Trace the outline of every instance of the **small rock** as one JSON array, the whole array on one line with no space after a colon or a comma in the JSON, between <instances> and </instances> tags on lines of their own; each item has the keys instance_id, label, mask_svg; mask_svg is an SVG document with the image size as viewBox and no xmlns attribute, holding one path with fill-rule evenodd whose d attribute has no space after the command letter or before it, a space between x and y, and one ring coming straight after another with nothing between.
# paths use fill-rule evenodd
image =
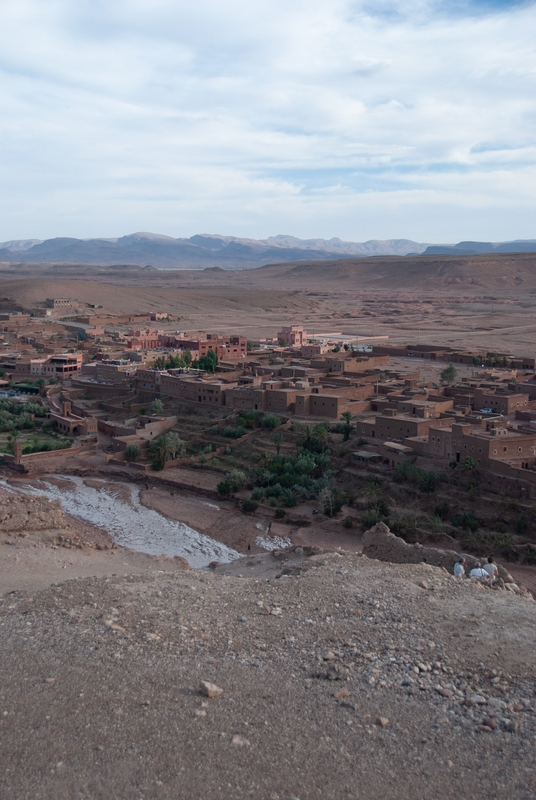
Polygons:
<instances>
[{"instance_id":1,"label":"small rock","mask_svg":"<svg viewBox=\"0 0 536 800\"><path fill-rule=\"evenodd\" d=\"M215 698L221 696L225 691L216 685L212 683L205 681L200 681L200 692L206 696L210 698Z\"/></svg>"},{"instance_id":2,"label":"small rock","mask_svg":"<svg viewBox=\"0 0 536 800\"><path fill-rule=\"evenodd\" d=\"M232 744L236 746L243 747L249 747L252 745L251 744L248 739L245 738L239 735L235 735L232 737L231 744Z\"/></svg>"},{"instance_id":3,"label":"small rock","mask_svg":"<svg viewBox=\"0 0 536 800\"><path fill-rule=\"evenodd\" d=\"M55 682L55 678L52 678L50 677L45 679L45 683L49 684L53 684Z\"/></svg>"},{"instance_id":4,"label":"small rock","mask_svg":"<svg viewBox=\"0 0 536 800\"><path fill-rule=\"evenodd\" d=\"M275 616L279 616L282 615L282 609L279 607L275 607L271 609L270 614Z\"/></svg>"},{"instance_id":5,"label":"small rock","mask_svg":"<svg viewBox=\"0 0 536 800\"><path fill-rule=\"evenodd\" d=\"M125 628L116 623L112 620L105 620L105 625L115 632L125 632Z\"/></svg>"},{"instance_id":6,"label":"small rock","mask_svg":"<svg viewBox=\"0 0 536 800\"><path fill-rule=\"evenodd\" d=\"M194 712L195 716L199 717L203 717L207 716L207 714L206 710L202 709L199 709Z\"/></svg>"},{"instance_id":7,"label":"small rock","mask_svg":"<svg viewBox=\"0 0 536 800\"><path fill-rule=\"evenodd\" d=\"M516 731L518 727L518 723L516 721L512 720L508 720L504 725L505 729L506 730L510 732L515 732Z\"/></svg>"},{"instance_id":8,"label":"small rock","mask_svg":"<svg viewBox=\"0 0 536 800\"><path fill-rule=\"evenodd\" d=\"M513 707L513 711L517 713L524 711L524 706L520 704L515 704Z\"/></svg>"},{"instance_id":9,"label":"small rock","mask_svg":"<svg viewBox=\"0 0 536 800\"><path fill-rule=\"evenodd\" d=\"M376 724L381 727L386 727L389 723L389 722L388 718L384 717L378 717L376 720Z\"/></svg>"},{"instance_id":10,"label":"small rock","mask_svg":"<svg viewBox=\"0 0 536 800\"><path fill-rule=\"evenodd\" d=\"M297 546L294 551L296 555L303 555L304 553L304 551L302 547L301 546Z\"/></svg>"},{"instance_id":11,"label":"small rock","mask_svg":"<svg viewBox=\"0 0 536 800\"><path fill-rule=\"evenodd\" d=\"M418 585L423 589L427 590L428 588L429 590L429 585L426 581L422 580L424 581L420 581Z\"/></svg>"},{"instance_id":12,"label":"small rock","mask_svg":"<svg viewBox=\"0 0 536 800\"><path fill-rule=\"evenodd\" d=\"M455 693L451 690L440 687L435 690L442 696L446 698L452 697Z\"/></svg>"},{"instance_id":13,"label":"small rock","mask_svg":"<svg viewBox=\"0 0 536 800\"><path fill-rule=\"evenodd\" d=\"M349 696L349 693L346 689L335 694L335 698L340 699L345 698Z\"/></svg>"},{"instance_id":14,"label":"small rock","mask_svg":"<svg viewBox=\"0 0 536 800\"><path fill-rule=\"evenodd\" d=\"M325 677L329 680L346 680L348 677L348 669L339 664L335 664L331 663L328 668L327 673Z\"/></svg>"},{"instance_id":15,"label":"small rock","mask_svg":"<svg viewBox=\"0 0 536 800\"><path fill-rule=\"evenodd\" d=\"M492 729L494 731L497 726L497 722L494 718L490 717L485 717L482 722L482 725L486 726Z\"/></svg>"},{"instance_id":16,"label":"small rock","mask_svg":"<svg viewBox=\"0 0 536 800\"><path fill-rule=\"evenodd\" d=\"M484 696L477 694L475 694L470 697L470 701L475 704L480 705L482 705L487 704L487 700Z\"/></svg>"},{"instance_id":17,"label":"small rock","mask_svg":"<svg viewBox=\"0 0 536 800\"><path fill-rule=\"evenodd\" d=\"M328 651L324 657L324 660L328 661L332 661L336 660L336 656L335 655L332 651Z\"/></svg>"},{"instance_id":18,"label":"small rock","mask_svg":"<svg viewBox=\"0 0 536 800\"><path fill-rule=\"evenodd\" d=\"M247 621L247 617L245 616L241 616L239 619L240 622L245 622Z\"/></svg>"}]
</instances>

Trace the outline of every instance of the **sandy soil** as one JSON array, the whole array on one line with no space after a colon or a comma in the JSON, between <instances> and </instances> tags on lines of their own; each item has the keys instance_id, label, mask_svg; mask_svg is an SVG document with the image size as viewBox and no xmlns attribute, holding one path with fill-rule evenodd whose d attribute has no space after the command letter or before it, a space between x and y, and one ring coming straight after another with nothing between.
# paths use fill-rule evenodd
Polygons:
<instances>
[{"instance_id":1,"label":"sandy soil","mask_svg":"<svg viewBox=\"0 0 536 800\"><path fill-rule=\"evenodd\" d=\"M163 556L157 557L124 548L116 548L101 551L87 548L81 549L67 549L63 547L51 547L43 543L38 536L34 535L31 538L0 547L0 596L15 591L33 592L54 584L85 577L96 577L142 573L155 573L185 568L183 559L174 559Z\"/></svg>"}]
</instances>

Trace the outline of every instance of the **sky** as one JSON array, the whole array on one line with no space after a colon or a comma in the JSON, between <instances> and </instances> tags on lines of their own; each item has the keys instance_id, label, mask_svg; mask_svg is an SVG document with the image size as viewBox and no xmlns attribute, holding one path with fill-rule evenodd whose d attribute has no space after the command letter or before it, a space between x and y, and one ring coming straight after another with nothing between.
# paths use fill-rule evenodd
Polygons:
<instances>
[{"instance_id":1,"label":"sky","mask_svg":"<svg viewBox=\"0 0 536 800\"><path fill-rule=\"evenodd\" d=\"M213 233L259 238L280 234L352 240L407 238L422 242L501 241L536 237L536 3L485 0L135 0L0 0L0 241L22 238L113 237L146 230L176 237Z\"/></svg>"}]
</instances>

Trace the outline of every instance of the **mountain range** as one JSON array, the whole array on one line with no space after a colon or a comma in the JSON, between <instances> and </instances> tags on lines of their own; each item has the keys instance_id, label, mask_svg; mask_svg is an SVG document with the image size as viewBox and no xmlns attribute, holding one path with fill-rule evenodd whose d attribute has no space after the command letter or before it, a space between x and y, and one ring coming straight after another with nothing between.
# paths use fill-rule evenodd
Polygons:
<instances>
[{"instance_id":1,"label":"mountain range","mask_svg":"<svg viewBox=\"0 0 536 800\"><path fill-rule=\"evenodd\" d=\"M75 263L107 265L118 264L132 264L167 269L202 269L208 267L219 267L225 269L248 269L272 263L379 256L388 256L522 252L536 252L536 240L520 240L505 243L463 242L453 245L433 245L415 242L407 239L371 240L361 243L343 241L339 239L301 239L288 235L280 235L261 240L201 233L188 238L177 238L151 233L139 232L116 238L79 239L71 238L12 240L0 244L0 262L49 263Z\"/></svg>"}]
</instances>

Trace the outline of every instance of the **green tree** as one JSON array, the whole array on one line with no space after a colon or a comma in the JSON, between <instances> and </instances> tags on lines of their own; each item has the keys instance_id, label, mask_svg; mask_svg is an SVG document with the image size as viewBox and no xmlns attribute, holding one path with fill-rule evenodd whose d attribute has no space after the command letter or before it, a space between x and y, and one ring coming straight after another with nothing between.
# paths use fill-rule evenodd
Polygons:
<instances>
[{"instance_id":1,"label":"green tree","mask_svg":"<svg viewBox=\"0 0 536 800\"><path fill-rule=\"evenodd\" d=\"M125 457L127 461L132 461L132 462L136 461L139 457L141 453L141 447L137 444L131 444L126 447L125 453Z\"/></svg>"},{"instance_id":2,"label":"green tree","mask_svg":"<svg viewBox=\"0 0 536 800\"><path fill-rule=\"evenodd\" d=\"M164 407L162 401L158 398L151 402L148 408L148 413L152 415L159 415L163 413Z\"/></svg>"},{"instance_id":3,"label":"green tree","mask_svg":"<svg viewBox=\"0 0 536 800\"><path fill-rule=\"evenodd\" d=\"M464 460L462 464L462 466L465 471L472 471L476 468L476 464L475 460L471 457L467 456Z\"/></svg>"},{"instance_id":4,"label":"green tree","mask_svg":"<svg viewBox=\"0 0 536 800\"><path fill-rule=\"evenodd\" d=\"M457 374L457 371L451 362L447 367L441 371L440 375L441 379L444 383L452 384L456 378Z\"/></svg>"},{"instance_id":5,"label":"green tree","mask_svg":"<svg viewBox=\"0 0 536 800\"><path fill-rule=\"evenodd\" d=\"M209 349L206 355L200 357L198 362L199 366L199 369L203 370L209 373L215 373L218 362L218 358L216 354L213 350Z\"/></svg>"},{"instance_id":6,"label":"green tree","mask_svg":"<svg viewBox=\"0 0 536 800\"><path fill-rule=\"evenodd\" d=\"M170 454L172 459L185 457L186 452L186 443L180 438L179 434L175 432L167 433L167 437L170 449Z\"/></svg>"},{"instance_id":7,"label":"green tree","mask_svg":"<svg viewBox=\"0 0 536 800\"><path fill-rule=\"evenodd\" d=\"M184 362L187 367L191 365L192 361L192 357L191 350L189 349L185 349L187 350L184 350L182 355Z\"/></svg>"},{"instance_id":8,"label":"green tree","mask_svg":"<svg viewBox=\"0 0 536 800\"><path fill-rule=\"evenodd\" d=\"M282 442L283 442L283 435L278 432L274 434L272 438L274 443L275 443L277 455L279 456Z\"/></svg>"}]
</instances>

